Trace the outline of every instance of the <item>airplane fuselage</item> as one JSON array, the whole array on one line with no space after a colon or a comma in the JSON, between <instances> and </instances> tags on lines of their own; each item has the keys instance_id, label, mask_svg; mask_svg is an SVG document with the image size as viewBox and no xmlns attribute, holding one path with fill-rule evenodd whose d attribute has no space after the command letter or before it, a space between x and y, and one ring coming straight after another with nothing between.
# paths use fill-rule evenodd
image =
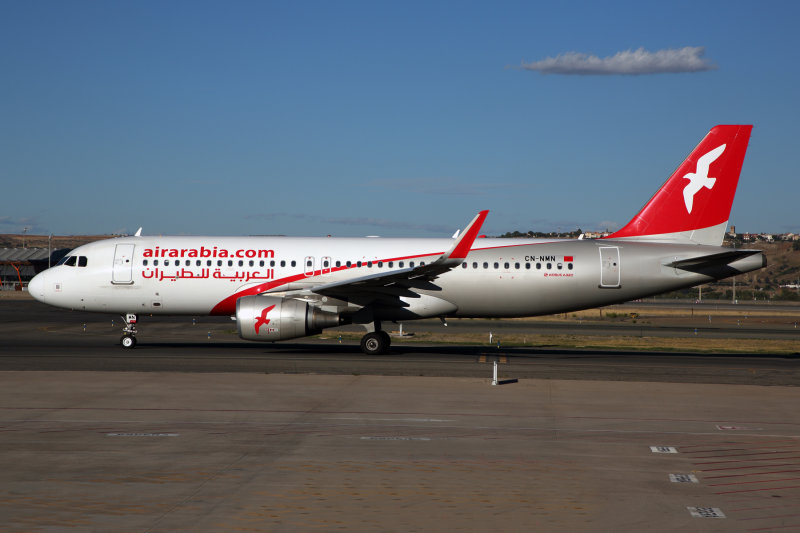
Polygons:
<instances>
[{"instance_id":1,"label":"airplane fuselage","mask_svg":"<svg viewBox=\"0 0 800 533\"><path fill-rule=\"evenodd\" d=\"M713 127L667 181L631 221L608 238L593 240L537 240L477 238L489 211L481 211L452 239L223 237L127 237L87 244L71 252L61 264L34 277L28 289L36 299L59 307L124 314L123 347L134 348L138 313L234 316L240 337L252 341L276 341L304 337L341 324L360 324L367 330L360 347L367 354L385 353L391 341L381 322L436 317L523 317L573 311L616 303L718 280L764 267L766 260L759 250L735 250L721 247L752 126L722 125Z\"/></svg>"},{"instance_id":2,"label":"airplane fuselage","mask_svg":"<svg viewBox=\"0 0 800 533\"><path fill-rule=\"evenodd\" d=\"M59 265L42 276L31 290L42 292L36 297L54 306L97 312L206 315L235 315L237 298L249 294L280 294L329 283L412 267L434 260L453 244L450 239L228 237L123 237L84 245L69 254L76 257L75 266ZM742 258L716 271L693 272L668 265L674 262L731 250L720 247L607 240L534 240L478 238L462 265L413 290L424 297L401 297L408 305L401 307L372 302L378 320L398 320L436 316L459 317L514 317L550 314L611 304L695 285L763 267L764 255L757 254ZM321 305L359 308L363 303L355 292L350 302L321 301Z\"/></svg>"}]
</instances>

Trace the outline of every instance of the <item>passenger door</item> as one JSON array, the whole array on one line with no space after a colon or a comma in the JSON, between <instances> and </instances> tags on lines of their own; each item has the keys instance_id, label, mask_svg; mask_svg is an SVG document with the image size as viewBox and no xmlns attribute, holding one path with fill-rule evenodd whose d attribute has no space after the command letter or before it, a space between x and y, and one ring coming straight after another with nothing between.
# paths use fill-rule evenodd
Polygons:
<instances>
[{"instance_id":1,"label":"passenger door","mask_svg":"<svg viewBox=\"0 0 800 533\"><path fill-rule=\"evenodd\" d=\"M132 274L133 262L132 262L135 244L117 244L115 248L112 276L112 284L133 284Z\"/></svg>"}]
</instances>

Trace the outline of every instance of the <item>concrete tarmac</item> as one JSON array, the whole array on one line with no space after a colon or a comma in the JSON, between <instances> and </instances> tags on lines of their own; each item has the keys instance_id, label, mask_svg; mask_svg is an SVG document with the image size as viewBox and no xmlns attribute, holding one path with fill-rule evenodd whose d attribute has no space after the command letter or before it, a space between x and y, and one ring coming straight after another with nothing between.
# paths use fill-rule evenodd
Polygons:
<instances>
[{"instance_id":1,"label":"concrete tarmac","mask_svg":"<svg viewBox=\"0 0 800 533\"><path fill-rule=\"evenodd\" d=\"M797 413L798 388L733 385L542 380L524 380L511 385L491 386L487 379L410 377L108 372L2 372L0 392L0 518L4 531L180 532L433 531L601 531L632 532L800 530L800 418Z\"/></svg>"},{"instance_id":2,"label":"concrete tarmac","mask_svg":"<svg viewBox=\"0 0 800 533\"><path fill-rule=\"evenodd\" d=\"M160 532L442 531L781 531L800 530L800 387L798 358L576 350L546 347L495 350L490 347L402 346L383 358L370 358L333 339L264 345L235 340L229 320L205 321L192 326L188 317L147 320L138 349L122 350L116 343L119 327L102 316L59 311L34 303L0 305L0 530L14 532ZM491 386L491 367L498 360L501 378L519 378L517 383Z\"/></svg>"}]
</instances>

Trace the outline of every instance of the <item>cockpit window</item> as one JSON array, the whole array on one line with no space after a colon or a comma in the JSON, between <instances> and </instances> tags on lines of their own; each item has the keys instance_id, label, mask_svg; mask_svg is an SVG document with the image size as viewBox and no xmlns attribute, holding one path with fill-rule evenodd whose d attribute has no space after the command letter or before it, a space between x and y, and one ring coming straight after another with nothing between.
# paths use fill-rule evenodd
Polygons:
<instances>
[{"instance_id":1,"label":"cockpit window","mask_svg":"<svg viewBox=\"0 0 800 533\"><path fill-rule=\"evenodd\" d=\"M82 267L86 267L88 263L88 260L86 256L73 256L69 255L62 258L55 266L63 265L73 267L77 266Z\"/></svg>"}]
</instances>

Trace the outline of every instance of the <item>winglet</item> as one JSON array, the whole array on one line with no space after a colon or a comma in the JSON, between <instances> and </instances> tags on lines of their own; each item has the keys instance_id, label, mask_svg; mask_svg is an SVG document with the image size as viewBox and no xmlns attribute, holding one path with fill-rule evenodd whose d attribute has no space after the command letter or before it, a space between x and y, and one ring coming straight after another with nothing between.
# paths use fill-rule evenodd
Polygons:
<instances>
[{"instance_id":1,"label":"winglet","mask_svg":"<svg viewBox=\"0 0 800 533\"><path fill-rule=\"evenodd\" d=\"M445 254L446 259L453 259L462 260L466 258L488 214L489 210L483 210L477 214L473 220L469 223L448 253Z\"/></svg>"}]
</instances>

